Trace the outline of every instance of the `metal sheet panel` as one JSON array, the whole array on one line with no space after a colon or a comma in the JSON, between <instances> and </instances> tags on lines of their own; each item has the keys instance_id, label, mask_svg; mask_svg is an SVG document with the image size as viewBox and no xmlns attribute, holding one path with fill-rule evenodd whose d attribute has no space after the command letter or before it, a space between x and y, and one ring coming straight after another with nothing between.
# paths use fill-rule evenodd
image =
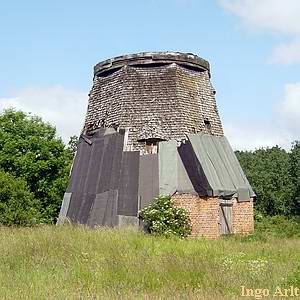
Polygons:
<instances>
[{"instance_id":1,"label":"metal sheet panel","mask_svg":"<svg viewBox=\"0 0 300 300\"><path fill-rule=\"evenodd\" d=\"M173 140L162 142L159 143L158 161L159 159L159 195L173 195L177 191L178 183L178 160L177 145L177 141Z\"/></svg>"},{"instance_id":2,"label":"metal sheet panel","mask_svg":"<svg viewBox=\"0 0 300 300\"><path fill-rule=\"evenodd\" d=\"M113 149L114 153L114 156L111 170L110 183L109 182L110 189L118 189L120 176L121 172L121 167L122 159L123 155L124 135L117 134L114 138L114 142L110 144L114 145Z\"/></svg>"},{"instance_id":3,"label":"metal sheet panel","mask_svg":"<svg viewBox=\"0 0 300 300\"><path fill-rule=\"evenodd\" d=\"M139 188L138 192L139 198L139 209L141 209L153 202L153 199L159 195L159 175L158 158L158 154L149 154L141 156L140 157L139 180Z\"/></svg>"},{"instance_id":4,"label":"metal sheet panel","mask_svg":"<svg viewBox=\"0 0 300 300\"><path fill-rule=\"evenodd\" d=\"M97 186L98 182L99 174L101 171L103 162L104 146L104 139L102 138L98 138L93 142L92 146L91 155L85 181L84 192L94 194L98 193L97 192Z\"/></svg>"},{"instance_id":5,"label":"metal sheet panel","mask_svg":"<svg viewBox=\"0 0 300 300\"><path fill-rule=\"evenodd\" d=\"M139 151L134 151L130 152L123 152L123 155L121 167L121 172L119 184L118 210L119 215L133 216L137 216L138 210L138 195L139 173L139 169L140 155Z\"/></svg>"},{"instance_id":6,"label":"metal sheet panel","mask_svg":"<svg viewBox=\"0 0 300 300\"><path fill-rule=\"evenodd\" d=\"M117 203L118 193L117 189L112 191L107 191L103 193L99 194L96 195L95 200L91 209L89 217L86 223L90 226L104 225L105 226L114 226L118 225L117 214Z\"/></svg>"},{"instance_id":7,"label":"metal sheet panel","mask_svg":"<svg viewBox=\"0 0 300 300\"><path fill-rule=\"evenodd\" d=\"M240 186L237 190L237 197L239 202L248 201L249 201L250 197L250 193L249 188L241 188Z\"/></svg>"},{"instance_id":8,"label":"metal sheet panel","mask_svg":"<svg viewBox=\"0 0 300 300\"><path fill-rule=\"evenodd\" d=\"M80 206L76 214L76 222L80 223L81 224L86 224L90 214L91 208L95 200L95 194L87 193L83 193L81 198L80 201Z\"/></svg>"},{"instance_id":9,"label":"metal sheet panel","mask_svg":"<svg viewBox=\"0 0 300 300\"><path fill-rule=\"evenodd\" d=\"M72 193L65 193L63 199L63 200L60 211L59 216L57 222L57 224L61 224L65 222L67 218L67 214L69 207L71 197Z\"/></svg>"},{"instance_id":10,"label":"metal sheet panel","mask_svg":"<svg viewBox=\"0 0 300 300\"><path fill-rule=\"evenodd\" d=\"M222 147L227 154L228 160L229 163L232 167L235 173L238 178L238 187L241 188L247 187L249 190L250 197L254 197L256 196L246 176L245 175L243 170L239 162L226 137L222 137L221 139L220 137L220 143L221 141L223 147Z\"/></svg>"},{"instance_id":11,"label":"metal sheet panel","mask_svg":"<svg viewBox=\"0 0 300 300\"><path fill-rule=\"evenodd\" d=\"M97 184L96 192L101 193L113 189L117 189L119 180L122 155L123 145L123 136L117 133L115 134L106 135L105 137L103 149L103 155L101 167L99 173Z\"/></svg>"},{"instance_id":12,"label":"metal sheet panel","mask_svg":"<svg viewBox=\"0 0 300 300\"><path fill-rule=\"evenodd\" d=\"M179 154L179 150L177 146L177 141L173 140L168 141L159 143L159 195L172 195L176 192L185 193L196 193L193 185L189 177L188 173L182 160ZM186 163L188 158L186 157L187 153L183 153L183 151L181 151L183 158Z\"/></svg>"},{"instance_id":13,"label":"metal sheet panel","mask_svg":"<svg viewBox=\"0 0 300 300\"><path fill-rule=\"evenodd\" d=\"M216 169L217 169L218 166L213 164L212 158L209 154L209 151L203 139L203 135L201 134L190 134L192 135L188 135L189 141L191 144L193 150L202 168L212 190L214 196L218 195L223 189L223 186L221 181L220 180Z\"/></svg>"},{"instance_id":14,"label":"metal sheet panel","mask_svg":"<svg viewBox=\"0 0 300 300\"><path fill-rule=\"evenodd\" d=\"M92 147L92 146L88 144L82 140L78 146L77 152L76 153L72 170L68 185L67 192L74 192L78 191L79 192L83 191L88 170Z\"/></svg>"},{"instance_id":15,"label":"metal sheet panel","mask_svg":"<svg viewBox=\"0 0 300 300\"><path fill-rule=\"evenodd\" d=\"M117 190L119 181L123 146L123 142L124 136L114 131L110 131L100 130L89 140L93 143L89 144L82 140L78 148L75 159L70 180L69 189L73 192L70 201L68 216L73 222L78 222L84 224L88 222L89 216L93 206L97 211L100 209L96 208L100 205L94 207L96 195L113 190ZM108 206L115 202L108 202ZM111 223L111 221L104 221L104 223ZM107 213L111 214L110 209ZM98 202L101 203L101 202L98 198Z\"/></svg>"},{"instance_id":16,"label":"metal sheet panel","mask_svg":"<svg viewBox=\"0 0 300 300\"><path fill-rule=\"evenodd\" d=\"M212 187L210 186L203 168L194 152L193 148L189 142L185 142L187 143L181 145L178 149L179 155L189 179L193 188L190 189L190 192L196 191L199 195L204 196L208 195L211 196L212 194ZM189 182L186 178L187 183L184 187L183 191L190 188Z\"/></svg>"},{"instance_id":17,"label":"metal sheet panel","mask_svg":"<svg viewBox=\"0 0 300 300\"><path fill-rule=\"evenodd\" d=\"M238 190L243 191L247 189L250 193L254 194L250 185L234 153L225 137L212 136L212 135L200 133L201 134L192 134L188 135L188 138L196 156L201 166L209 184L212 188L213 194L215 196L220 196L229 197L234 195L238 195ZM240 201L246 201L246 193L242 192L240 197Z\"/></svg>"},{"instance_id":18,"label":"metal sheet panel","mask_svg":"<svg viewBox=\"0 0 300 300\"><path fill-rule=\"evenodd\" d=\"M228 171L232 168L226 162L226 155L222 154L221 148L219 143L217 143L219 137L215 137L211 135L203 135L203 141L206 148L206 152L215 170L222 187L222 189L218 191L218 195L228 195L232 194L232 191L236 191L238 189L235 185L234 176Z\"/></svg>"},{"instance_id":19,"label":"metal sheet panel","mask_svg":"<svg viewBox=\"0 0 300 300\"><path fill-rule=\"evenodd\" d=\"M69 208L67 214L68 219L69 219L73 222L78 222L78 216L81 204L84 194L81 192L75 192L73 193L72 194L70 200Z\"/></svg>"}]
</instances>

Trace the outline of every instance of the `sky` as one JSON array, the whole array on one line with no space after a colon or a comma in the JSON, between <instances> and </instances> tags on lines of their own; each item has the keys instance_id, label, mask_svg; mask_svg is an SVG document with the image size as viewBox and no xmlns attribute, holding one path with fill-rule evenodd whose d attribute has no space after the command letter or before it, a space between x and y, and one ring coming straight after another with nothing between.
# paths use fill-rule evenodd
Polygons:
<instances>
[{"instance_id":1,"label":"sky","mask_svg":"<svg viewBox=\"0 0 300 300\"><path fill-rule=\"evenodd\" d=\"M108 1L94 0L28 0L24 1L12 0L8 1L0 0L0 112L9 107L13 107L40 116L46 121L56 126L58 134L66 143L71 135L79 135L83 125L88 101L88 94L92 86L93 68L100 61L124 54L152 51L176 51L193 53L209 61L211 66L212 83L217 92L216 99L225 134L234 148L240 150L253 150L263 147L279 146L289 150L293 141L300 139L300 0L294 0L112 0Z\"/></svg>"}]
</instances>

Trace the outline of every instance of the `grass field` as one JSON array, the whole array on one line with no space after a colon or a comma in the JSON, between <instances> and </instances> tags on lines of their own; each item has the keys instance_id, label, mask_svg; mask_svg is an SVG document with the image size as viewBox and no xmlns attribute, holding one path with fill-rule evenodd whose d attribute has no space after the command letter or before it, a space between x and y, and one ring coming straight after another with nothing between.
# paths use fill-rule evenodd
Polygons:
<instances>
[{"instance_id":1,"label":"grass field","mask_svg":"<svg viewBox=\"0 0 300 300\"><path fill-rule=\"evenodd\" d=\"M33 228L0 228L1 237L0 242L0 299L7 299L248 299L241 296L241 286L274 290L276 286L285 287L293 286L300 288L300 238L274 238L257 240L247 237L230 237L217 240L193 239L184 240L173 238L168 239L150 236L129 229L117 230L103 228L92 230L84 227L62 226L44 226Z\"/></svg>"}]
</instances>

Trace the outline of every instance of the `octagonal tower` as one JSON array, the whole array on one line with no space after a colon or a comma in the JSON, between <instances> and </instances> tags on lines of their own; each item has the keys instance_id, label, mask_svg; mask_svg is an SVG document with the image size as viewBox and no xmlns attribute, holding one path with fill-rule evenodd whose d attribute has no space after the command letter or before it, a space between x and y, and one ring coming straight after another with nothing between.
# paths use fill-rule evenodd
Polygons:
<instances>
[{"instance_id":1,"label":"octagonal tower","mask_svg":"<svg viewBox=\"0 0 300 300\"><path fill-rule=\"evenodd\" d=\"M148 52L130 55L126 55L107 60L96 65L94 69L94 83L91 91L84 128L84 132L88 133L100 127L106 127L123 128L128 130L127 150L135 150L142 149L147 141L156 143L157 141L174 139L179 141L186 138L186 134L191 133L206 132L214 135L223 136L223 131L214 96L215 92L210 82L210 70L209 63L196 55L173 52Z\"/></svg>"},{"instance_id":2,"label":"octagonal tower","mask_svg":"<svg viewBox=\"0 0 300 300\"><path fill-rule=\"evenodd\" d=\"M79 141L68 186L61 207L58 223L62 223L67 219L72 222L90 225L121 226L130 224L138 227L141 223L138 217L141 209L152 203L155 196L162 195L170 196L174 204L187 210L191 220L192 234L214 238L226 233L247 233L253 231L253 200L254 194L233 151L224 135L215 100L215 92L210 82L210 67L207 61L193 54L173 52L147 52L136 54L120 56L98 63L94 69L93 86L90 93L85 123Z\"/></svg>"}]
</instances>

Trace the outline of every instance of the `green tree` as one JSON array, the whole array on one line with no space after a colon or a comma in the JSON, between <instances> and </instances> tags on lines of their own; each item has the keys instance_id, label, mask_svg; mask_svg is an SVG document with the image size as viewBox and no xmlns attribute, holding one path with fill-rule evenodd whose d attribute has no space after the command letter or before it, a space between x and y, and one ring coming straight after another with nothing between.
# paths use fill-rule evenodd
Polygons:
<instances>
[{"instance_id":1,"label":"green tree","mask_svg":"<svg viewBox=\"0 0 300 300\"><path fill-rule=\"evenodd\" d=\"M58 213L62 198L68 179L69 170L72 159L72 152L66 148L61 139L56 137L56 128L42 121L39 117L30 115L20 111L10 109L4 111L0 116L0 168L5 171L10 173L17 177L23 178L36 199L40 202L40 207L42 215L47 222L53 221Z\"/></svg>"},{"instance_id":2,"label":"green tree","mask_svg":"<svg viewBox=\"0 0 300 300\"><path fill-rule=\"evenodd\" d=\"M294 203L295 207L294 206L295 214L299 216L300 216L300 142L296 140L293 144L290 155L291 162L290 163L291 167L290 172L292 175L293 180L295 187L294 199Z\"/></svg>"},{"instance_id":3,"label":"green tree","mask_svg":"<svg viewBox=\"0 0 300 300\"><path fill-rule=\"evenodd\" d=\"M257 196L257 200L254 208L265 215L284 215L288 216L294 214L295 208L295 186L293 176L290 171L290 158L289 153L277 146L270 148L257 150L253 152L245 151L247 152L237 151L236 154L247 177Z\"/></svg>"},{"instance_id":4,"label":"green tree","mask_svg":"<svg viewBox=\"0 0 300 300\"><path fill-rule=\"evenodd\" d=\"M21 178L17 178L10 174L0 170L0 225L31 225L36 224L42 221L40 202L35 199L33 194L29 191L29 187L27 186L26 181Z\"/></svg>"}]
</instances>

